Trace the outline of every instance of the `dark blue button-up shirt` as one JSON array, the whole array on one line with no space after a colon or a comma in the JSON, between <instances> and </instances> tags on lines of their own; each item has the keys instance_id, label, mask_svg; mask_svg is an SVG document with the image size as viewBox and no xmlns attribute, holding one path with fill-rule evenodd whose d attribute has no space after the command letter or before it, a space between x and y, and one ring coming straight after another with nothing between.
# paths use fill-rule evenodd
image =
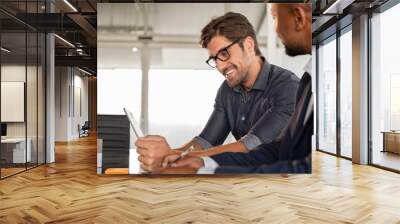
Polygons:
<instances>
[{"instance_id":1,"label":"dark blue button-up shirt","mask_svg":"<svg viewBox=\"0 0 400 224\"><path fill-rule=\"evenodd\" d=\"M218 91L215 101L214 110L205 127L199 136L195 137L195 141L200 144L204 149L223 144L230 131L237 140L241 141L249 151L262 143L269 143L273 141L287 124L294 110L296 93L298 87L299 81L298 77L288 70L269 64L263 57L264 63L251 90L247 91L240 85L233 88L229 87L226 81L223 82Z\"/></svg>"}]
</instances>

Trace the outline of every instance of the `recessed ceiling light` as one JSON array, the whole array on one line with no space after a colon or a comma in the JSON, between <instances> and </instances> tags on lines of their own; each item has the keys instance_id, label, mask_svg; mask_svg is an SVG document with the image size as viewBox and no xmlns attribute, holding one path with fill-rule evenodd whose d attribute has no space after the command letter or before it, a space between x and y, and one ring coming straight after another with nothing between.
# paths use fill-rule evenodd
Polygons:
<instances>
[{"instance_id":1,"label":"recessed ceiling light","mask_svg":"<svg viewBox=\"0 0 400 224\"><path fill-rule=\"evenodd\" d=\"M138 48L137 47L133 47L132 50L133 52L137 52L138 50Z\"/></svg>"}]
</instances>

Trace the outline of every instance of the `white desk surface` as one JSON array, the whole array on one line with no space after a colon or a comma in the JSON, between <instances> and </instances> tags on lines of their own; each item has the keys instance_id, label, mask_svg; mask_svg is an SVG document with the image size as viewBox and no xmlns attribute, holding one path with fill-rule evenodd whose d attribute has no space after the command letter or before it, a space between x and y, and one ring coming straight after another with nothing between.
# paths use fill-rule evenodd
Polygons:
<instances>
[{"instance_id":1,"label":"white desk surface","mask_svg":"<svg viewBox=\"0 0 400 224\"><path fill-rule=\"evenodd\" d=\"M1 143L17 143L24 142L25 140L25 138L7 138L5 139L1 139ZM29 141L29 137L27 140Z\"/></svg>"}]
</instances>

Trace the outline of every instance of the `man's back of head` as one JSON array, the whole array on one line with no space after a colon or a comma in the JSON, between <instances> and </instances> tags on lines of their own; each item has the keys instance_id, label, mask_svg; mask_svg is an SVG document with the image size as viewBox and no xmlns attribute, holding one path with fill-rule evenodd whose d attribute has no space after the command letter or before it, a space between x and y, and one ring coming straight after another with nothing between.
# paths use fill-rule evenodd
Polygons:
<instances>
[{"instance_id":1,"label":"man's back of head","mask_svg":"<svg viewBox=\"0 0 400 224\"><path fill-rule=\"evenodd\" d=\"M311 28L312 24L311 21L312 15L311 17L312 8L311 4L303 3L274 3L272 6L271 11L275 24L276 31L278 35L285 47L286 53L290 56L294 56L306 54L311 54L312 44L312 39Z\"/></svg>"}]
</instances>

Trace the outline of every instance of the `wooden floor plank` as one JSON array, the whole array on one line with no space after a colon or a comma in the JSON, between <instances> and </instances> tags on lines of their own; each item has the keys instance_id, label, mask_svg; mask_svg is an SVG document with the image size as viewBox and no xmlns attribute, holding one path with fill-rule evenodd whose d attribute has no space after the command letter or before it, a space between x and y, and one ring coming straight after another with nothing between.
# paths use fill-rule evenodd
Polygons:
<instances>
[{"instance_id":1,"label":"wooden floor plank","mask_svg":"<svg viewBox=\"0 0 400 224\"><path fill-rule=\"evenodd\" d=\"M287 178L277 175L242 175L222 177L186 176L159 176L155 177L137 176L109 176L96 174L96 138L90 137L73 142L56 144L56 163L42 166L0 181L0 223L222 223L400 223L400 175L369 166L355 165L348 161L318 152L313 153L313 175L291 175Z\"/></svg>"}]
</instances>

